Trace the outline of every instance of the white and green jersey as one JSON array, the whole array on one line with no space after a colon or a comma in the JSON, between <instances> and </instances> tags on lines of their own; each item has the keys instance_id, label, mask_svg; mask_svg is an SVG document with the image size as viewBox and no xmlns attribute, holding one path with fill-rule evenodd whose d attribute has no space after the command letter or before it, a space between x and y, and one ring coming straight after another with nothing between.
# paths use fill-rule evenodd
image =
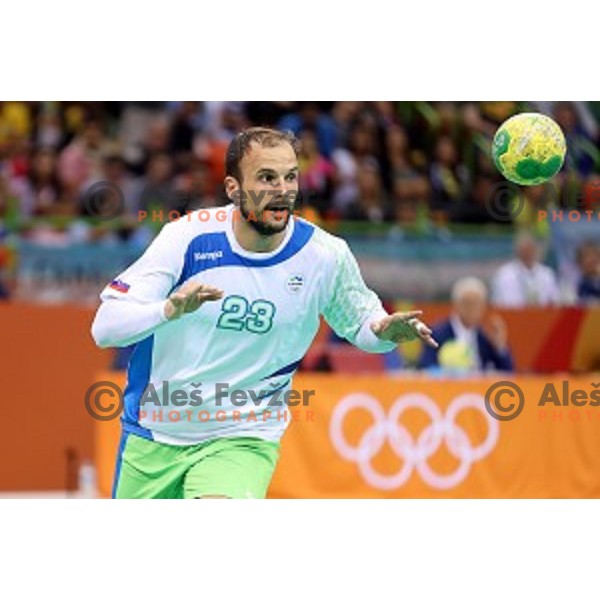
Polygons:
<instances>
[{"instance_id":1,"label":"white and green jersey","mask_svg":"<svg viewBox=\"0 0 600 600\"><path fill-rule=\"evenodd\" d=\"M194 444L211 438L249 436L278 441L289 422L284 393L291 389L291 379L318 331L321 314L337 334L369 352L388 352L396 345L378 340L370 330L370 323L386 314L377 295L366 287L356 262L345 241L301 219L291 218L283 241L275 251L267 253L248 252L239 245L232 231L232 206L204 211L202 221L196 212L164 227L142 257L105 288L101 295L102 302L91 331L101 347L135 345L128 369L123 420L124 431L169 444ZM223 299L204 303L197 311L167 322L163 310L167 296L190 279L223 289ZM318 403L318 393L309 400Z\"/></svg>"}]
</instances>

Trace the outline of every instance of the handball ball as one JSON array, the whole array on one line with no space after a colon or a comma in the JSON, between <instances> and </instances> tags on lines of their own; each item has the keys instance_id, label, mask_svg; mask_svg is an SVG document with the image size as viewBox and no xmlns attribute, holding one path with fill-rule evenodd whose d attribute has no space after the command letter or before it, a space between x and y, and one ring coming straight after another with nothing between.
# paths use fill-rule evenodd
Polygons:
<instances>
[{"instance_id":1,"label":"handball ball","mask_svg":"<svg viewBox=\"0 0 600 600\"><path fill-rule=\"evenodd\" d=\"M494 137L492 148L492 155L495 165L506 179L521 185L537 185L543 183L556 175L563 165L566 151L566 143L562 130L555 121L544 115L537 113L521 113L506 120L498 129Z\"/></svg>"}]
</instances>

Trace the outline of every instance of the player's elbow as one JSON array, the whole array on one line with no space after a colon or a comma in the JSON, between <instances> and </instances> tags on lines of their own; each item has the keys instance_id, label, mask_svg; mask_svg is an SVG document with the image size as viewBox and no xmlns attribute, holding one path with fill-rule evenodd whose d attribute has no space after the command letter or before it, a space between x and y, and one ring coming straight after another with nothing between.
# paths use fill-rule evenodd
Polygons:
<instances>
[{"instance_id":1,"label":"player's elbow","mask_svg":"<svg viewBox=\"0 0 600 600\"><path fill-rule=\"evenodd\" d=\"M106 311L106 305L102 304L98 309L91 327L91 335L96 345L100 348L106 348L115 347L116 345L114 337L111 333L109 324L110 322L109 316Z\"/></svg>"},{"instance_id":2,"label":"player's elbow","mask_svg":"<svg viewBox=\"0 0 600 600\"><path fill-rule=\"evenodd\" d=\"M91 331L92 337L96 345L100 348L108 348L113 345L107 331L105 329L100 321L97 315L92 324Z\"/></svg>"},{"instance_id":3,"label":"player's elbow","mask_svg":"<svg viewBox=\"0 0 600 600\"><path fill-rule=\"evenodd\" d=\"M96 337L92 332L92 334L97 347L101 349L105 349L113 347L115 347L115 344L110 341L111 340Z\"/></svg>"}]
</instances>

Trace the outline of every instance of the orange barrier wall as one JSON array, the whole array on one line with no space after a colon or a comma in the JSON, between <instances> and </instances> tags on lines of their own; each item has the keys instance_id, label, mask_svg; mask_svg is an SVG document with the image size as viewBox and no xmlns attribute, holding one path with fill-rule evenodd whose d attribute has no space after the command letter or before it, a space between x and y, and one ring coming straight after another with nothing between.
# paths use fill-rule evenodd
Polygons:
<instances>
[{"instance_id":1,"label":"orange barrier wall","mask_svg":"<svg viewBox=\"0 0 600 600\"><path fill-rule=\"evenodd\" d=\"M484 393L496 379L431 381L426 378L354 377L327 375L299 375L294 378L295 389L317 390L311 406L302 408L284 435L281 456L268 496L284 498L493 498L600 497L600 406L556 406L548 402L541 408L538 403L546 384L553 383L562 402L564 377L521 377L511 379L522 388L525 400L524 410L514 420L503 422L490 418L484 407ZM110 495L119 429L118 421L97 423L96 461L102 494ZM593 387L594 379L585 377L571 377L568 381L570 395L578 388L589 394L596 390L600 405L600 390ZM124 381L120 375L114 380L121 386Z\"/></svg>"},{"instance_id":2,"label":"orange barrier wall","mask_svg":"<svg viewBox=\"0 0 600 600\"><path fill-rule=\"evenodd\" d=\"M492 310L506 322L509 343L515 360L516 369L521 372L545 372L564 371L585 372L600 369L600 306L588 307L544 308L532 308L513 310ZM416 304L398 303L387 307L391 310L411 310L416 308L424 310L423 320L432 325L449 316L451 306L444 304ZM488 321L484 319L483 326L484 330Z\"/></svg>"},{"instance_id":3,"label":"orange barrier wall","mask_svg":"<svg viewBox=\"0 0 600 600\"><path fill-rule=\"evenodd\" d=\"M46 307L30 304L0 303L1 391L0 408L4 430L0 440L0 491L23 490L57 490L74 485L72 474L68 475L67 452L80 460L92 457L93 450L93 421L84 408L84 392L97 378L97 373L108 365L112 351L96 349L88 332L95 310L76 306ZM546 370L583 370L600 366L600 308L591 309L554 309L515 311L501 311L508 325L510 339L519 369L526 371L542 367ZM443 305L423 305L426 319L430 322L448 315L448 307ZM73 460L71 472L78 465ZM410 351L407 345L402 352Z\"/></svg>"},{"instance_id":4,"label":"orange barrier wall","mask_svg":"<svg viewBox=\"0 0 600 600\"><path fill-rule=\"evenodd\" d=\"M93 421L84 409L84 394L99 370L107 366L111 352L97 350L88 332L95 311L74 306L46 308L34 305L0 303L1 390L0 407L2 430L0 437L0 491L29 490L63 490L76 486L77 462L93 458ZM73 457L68 461L68 453Z\"/></svg>"},{"instance_id":5,"label":"orange barrier wall","mask_svg":"<svg viewBox=\"0 0 600 600\"><path fill-rule=\"evenodd\" d=\"M600 407L537 406L545 385L552 381L560 393L565 377L511 377L523 389L525 404L522 413L512 421L501 422L490 418L484 408L483 396L495 379L430 381L424 378L408 379L326 376L313 375L295 379L296 388L317 389L314 422L301 421L292 424L284 437L281 461L270 489L270 496L321 498L338 497L365 498L378 497L491 498L600 497ZM594 378L570 377L570 390L594 391ZM395 427L394 421L405 425L406 431Z\"/></svg>"}]
</instances>

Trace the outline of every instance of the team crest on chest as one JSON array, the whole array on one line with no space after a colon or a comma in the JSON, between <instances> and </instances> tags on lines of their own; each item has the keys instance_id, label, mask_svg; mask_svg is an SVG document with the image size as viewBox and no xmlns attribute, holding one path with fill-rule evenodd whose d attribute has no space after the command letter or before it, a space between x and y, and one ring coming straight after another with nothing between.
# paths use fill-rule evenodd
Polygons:
<instances>
[{"instance_id":1,"label":"team crest on chest","mask_svg":"<svg viewBox=\"0 0 600 600\"><path fill-rule=\"evenodd\" d=\"M294 294L298 294L303 288L305 280L303 274L294 274L287 278L286 284L286 288L289 293Z\"/></svg>"}]
</instances>

